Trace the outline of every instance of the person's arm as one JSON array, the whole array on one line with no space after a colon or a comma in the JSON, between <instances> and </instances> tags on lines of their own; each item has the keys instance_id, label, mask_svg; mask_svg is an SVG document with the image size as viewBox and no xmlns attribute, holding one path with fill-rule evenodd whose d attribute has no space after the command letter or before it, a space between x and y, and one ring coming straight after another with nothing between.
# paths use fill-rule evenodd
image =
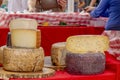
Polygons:
<instances>
[{"instance_id":1,"label":"person's arm","mask_svg":"<svg viewBox=\"0 0 120 80\"><path fill-rule=\"evenodd\" d=\"M78 6L78 8L82 8L85 4L85 1L83 0L81 1L80 2Z\"/></svg>"},{"instance_id":2,"label":"person's arm","mask_svg":"<svg viewBox=\"0 0 120 80\"><path fill-rule=\"evenodd\" d=\"M65 10L67 2L67 0L57 0L58 2L58 3L63 11Z\"/></svg>"},{"instance_id":3,"label":"person's arm","mask_svg":"<svg viewBox=\"0 0 120 80\"><path fill-rule=\"evenodd\" d=\"M99 15L102 17L109 17L109 13L107 9L103 14Z\"/></svg>"},{"instance_id":4,"label":"person's arm","mask_svg":"<svg viewBox=\"0 0 120 80\"><path fill-rule=\"evenodd\" d=\"M0 0L0 7L2 4L3 0Z\"/></svg>"},{"instance_id":5,"label":"person's arm","mask_svg":"<svg viewBox=\"0 0 120 80\"><path fill-rule=\"evenodd\" d=\"M36 0L28 0L28 8L30 12L35 12L35 10Z\"/></svg>"},{"instance_id":6,"label":"person's arm","mask_svg":"<svg viewBox=\"0 0 120 80\"><path fill-rule=\"evenodd\" d=\"M91 0L89 7L90 6L94 6L97 0Z\"/></svg>"},{"instance_id":7,"label":"person's arm","mask_svg":"<svg viewBox=\"0 0 120 80\"><path fill-rule=\"evenodd\" d=\"M99 4L90 14L92 17L99 17L105 14L109 6L109 0L101 0Z\"/></svg>"}]
</instances>

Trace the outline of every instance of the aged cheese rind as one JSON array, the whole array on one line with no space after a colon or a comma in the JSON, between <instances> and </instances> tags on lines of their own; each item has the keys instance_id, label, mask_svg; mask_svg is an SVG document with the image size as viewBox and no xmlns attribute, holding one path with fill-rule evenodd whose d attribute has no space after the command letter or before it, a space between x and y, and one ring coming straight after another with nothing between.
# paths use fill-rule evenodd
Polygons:
<instances>
[{"instance_id":1,"label":"aged cheese rind","mask_svg":"<svg viewBox=\"0 0 120 80\"><path fill-rule=\"evenodd\" d=\"M10 48L6 47L5 49L4 47L4 51L3 60L4 58L3 63L3 68L6 70L11 71L26 72L32 72L41 71L44 65L44 51L42 47L41 47L38 49L29 49L15 48Z\"/></svg>"},{"instance_id":2,"label":"aged cheese rind","mask_svg":"<svg viewBox=\"0 0 120 80\"><path fill-rule=\"evenodd\" d=\"M3 49L7 46L5 45L3 46L1 46L0 49L0 64L3 64Z\"/></svg>"},{"instance_id":3,"label":"aged cheese rind","mask_svg":"<svg viewBox=\"0 0 120 80\"><path fill-rule=\"evenodd\" d=\"M39 30L35 31L37 30L32 30L18 29L13 29L15 30L11 30L11 37L12 47L16 47L25 48L39 48L40 46L41 40L40 37L41 39L40 31Z\"/></svg>"},{"instance_id":4,"label":"aged cheese rind","mask_svg":"<svg viewBox=\"0 0 120 80\"><path fill-rule=\"evenodd\" d=\"M53 65L60 66L65 65L66 51L65 46L66 42L59 42L52 44L51 53L51 60Z\"/></svg>"},{"instance_id":5,"label":"aged cheese rind","mask_svg":"<svg viewBox=\"0 0 120 80\"><path fill-rule=\"evenodd\" d=\"M92 52L88 52L84 54L78 54L70 53L71 52L67 53L66 58L66 63L67 71L72 74L87 74L85 75L96 74L103 73L105 69L105 55L103 53L99 52L96 53Z\"/></svg>"},{"instance_id":6,"label":"aged cheese rind","mask_svg":"<svg viewBox=\"0 0 120 80\"><path fill-rule=\"evenodd\" d=\"M67 38L66 45L66 49L71 52L76 53L83 53L84 55L84 52L92 51L97 52L99 51L102 52L106 51L109 47L109 41L108 37L101 35L77 35L75 36L71 36Z\"/></svg>"},{"instance_id":7,"label":"aged cheese rind","mask_svg":"<svg viewBox=\"0 0 120 80\"><path fill-rule=\"evenodd\" d=\"M13 29L28 29L37 30L37 28L38 24L36 20L32 19L22 18L17 18L19 19L15 19L11 20L10 25L9 23L10 31Z\"/></svg>"}]
</instances>

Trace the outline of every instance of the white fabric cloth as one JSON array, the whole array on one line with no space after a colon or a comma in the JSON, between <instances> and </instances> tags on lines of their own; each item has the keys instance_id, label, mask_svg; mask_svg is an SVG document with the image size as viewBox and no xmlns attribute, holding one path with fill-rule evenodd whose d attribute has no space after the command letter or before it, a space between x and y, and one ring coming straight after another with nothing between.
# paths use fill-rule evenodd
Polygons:
<instances>
[{"instance_id":1,"label":"white fabric cloth","mask_svg":"<svg viewBox=\"0 0 120 80\"><path fill-rule=\"evenodd\" d=\"M28 6L27 5L27 1L29 0L8 0L8 12L18 12L16 11L24 12L22 11L27 10Z\"/></svg>"}]
</instances>

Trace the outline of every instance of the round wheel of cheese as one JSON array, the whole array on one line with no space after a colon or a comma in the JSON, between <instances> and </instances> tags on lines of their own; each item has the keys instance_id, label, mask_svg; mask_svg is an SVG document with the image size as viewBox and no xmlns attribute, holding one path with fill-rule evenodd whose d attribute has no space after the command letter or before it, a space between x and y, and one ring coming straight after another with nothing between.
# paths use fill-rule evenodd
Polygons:
<instances>
[{"instance_id":1,"label":"round wheel of cheese","mask_svg":"<svg viewBox=\"0 0 120 80\"><path fill-rule=\"evenodd\" d=\"M56 66L60 66L65 65L66 52L65 45L67 43L63 42L60 42L52 44L51 53L51 58L52 64Z\"/></svg>"},{"instance_id":2,"label":"round wheel of cheese","mask_svg":"<svg viewBox=\"0 0 120 80\"><path fill-rule=\"evenodd\" d=\"M98 52L98 53L89 52L84 54L79 54L67 53L66 58L66 63L67 71L72 74L96 74L103 73L105 69L105 55L102 53Z\"/></svg>"},{"instance_id":3,"label":"round wheel of cheese","mask_svg":"<svg viewBox=\"0 0 120 80\"><path fill-rule=\"evenodd\" d=\"M3 58L3 69L10 71L14 71L25 72L34 72L41 71L44 65L44 51L42 47L41 47L37 49L30 49L16 48L10 48L6 47L5 49L4 47L3 53L4 51Z\"/></svg>"},{"instance_id":4,"label":"round wheel of cheese","mask_svg":"<svg viewBox=\"0 0 120 80\"><path fill-rule=\"evenodd\" d=\"M67 38L66 43L66 49L71 52L76 53L86 52L90 51L99 52L97 51L103 52L107 50L108 50L109 46L109 41L108 37L101 35L78 35L74 36L71 36Z\"/></svg>"},{"instance_id":5,"label":"round wheel of cheese","mask_svg":"<svg viewBox=\"0 0 120 80\"><path fill-rule=\"evenodd\" d=\"M14 29L26 29L37 30L38 22L34 19L20 18L15 19L11 20L9 25L10 31Z\"/></svg>"}]
</instances>

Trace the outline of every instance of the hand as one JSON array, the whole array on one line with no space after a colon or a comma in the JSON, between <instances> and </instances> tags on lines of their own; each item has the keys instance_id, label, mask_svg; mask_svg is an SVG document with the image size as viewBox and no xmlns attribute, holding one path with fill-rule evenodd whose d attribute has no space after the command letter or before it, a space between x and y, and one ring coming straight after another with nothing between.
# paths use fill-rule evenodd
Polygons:
<instances>
[{"instance_id":1,"label":"hand","mask_svg":"<svg viewBox=\"0 0 120 80\"><path fill-rule=\"evenodd\" d=\"M29 10L27 11L31 12L35 12L36 10L36 8L29 8Z\"/></svg>"},{"instance_id":2,"label":"hand","mask_svg":"<svg viewBox=\"0 0 120 80\"><path fill-rule=\"evenodd\" d=\"M90 12L96 8L91 6L86 6L88 7L84 8L85 12Z\"/></svg>"},{"instance_id":3,"label":"hand","mask_svg":"<svg viewBox=\"0 0 120 80\"><path fill-rule=\"evenodd\" d=\"M58 3L63 11L65 10L67 1L65 0L57 0L58 2Z\"/></svg>"},{"instance_id":4,"label":"hand","mask_svg":"<svg viewBox=\"0 0 120 80\"><path fill-rule=\"evenodd\" d=\"M80 2L78 6L78 8L82 9L85 4L84 0L83 2Z\"/></svg>"},{"instance_id":5,"label":"hand","mask_svg":"<svg viewBox=\"0 0 120 80\"><path fill-rule=\"evenodd\" d=\"M36 4L36 0L28 0L28 11L31 12L35 12L36 10L35 6Z\"/></svg>"}]
</instances>

